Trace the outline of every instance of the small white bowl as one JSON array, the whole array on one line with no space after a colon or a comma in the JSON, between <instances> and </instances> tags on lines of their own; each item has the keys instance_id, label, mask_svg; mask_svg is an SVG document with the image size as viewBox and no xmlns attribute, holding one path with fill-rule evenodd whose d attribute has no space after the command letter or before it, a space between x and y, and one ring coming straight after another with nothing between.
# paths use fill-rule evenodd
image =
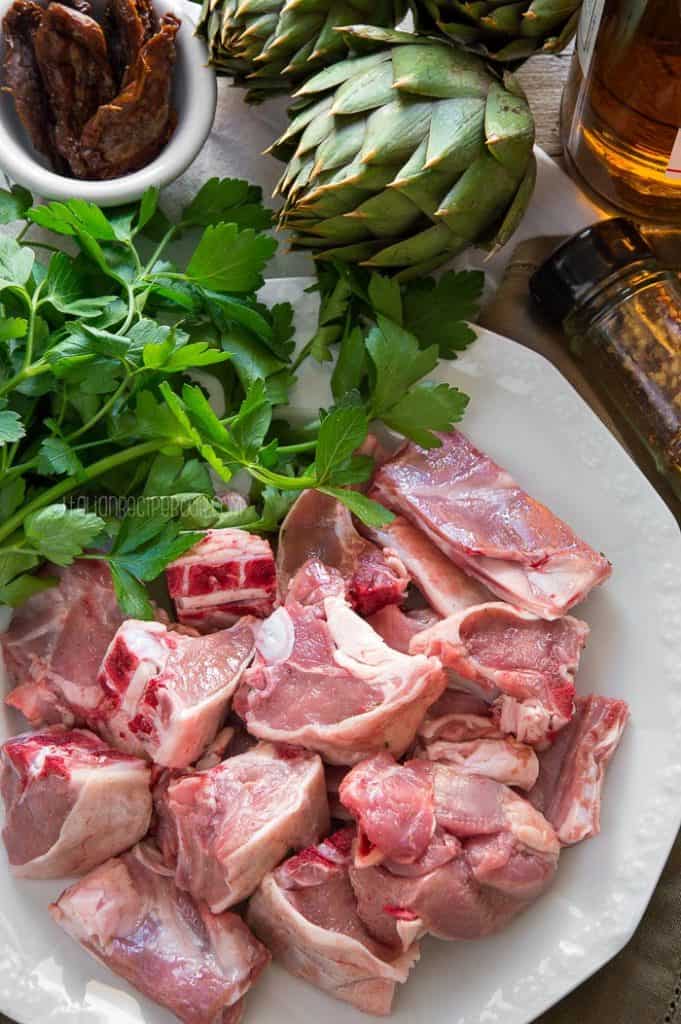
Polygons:
<instances>
[{"instance_id":1,"label":"small white bowl","mask_svg":"<svg viewBox=\"0 0 681 1024\"><path fill-rule=\"evenodd\" d=\"M215 74L208 64L207 52L203 42L194 35L195 24L188 12L195 5L176 0L154 0L154 8L158 16L168 13L176 15L183 22L176 38L177 54L173 82L173 100L178 118L172 137L157 158L140 170L115 179L100 181L88 181L59 175L52 170L47 159L36 152L16 114L13 98L7 93L0 93L0 165L11 181L25 186L36 196L48 199L65 199L76 197L91 201L103 207L123 204L137 200L149 186L164 186L183 173L199 152L210 132L214 119L217 101L217 87ZM105 0L93 0L95 17L100 18L105 6ZM14 1L0 0L0 22ZM4 55L4 44L0 38L0 60Z\"/></svg>"}]
</instances>

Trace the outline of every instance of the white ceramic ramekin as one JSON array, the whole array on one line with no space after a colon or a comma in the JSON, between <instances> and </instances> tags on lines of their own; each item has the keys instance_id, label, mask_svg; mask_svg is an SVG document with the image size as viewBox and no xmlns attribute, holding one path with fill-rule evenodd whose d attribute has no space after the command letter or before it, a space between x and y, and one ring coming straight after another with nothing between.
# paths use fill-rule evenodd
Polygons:
<instances>
[{"instance_id":1,"label":"white ceramic ramekin","mask_svg":"<svg viewBox=\"0 0 681 1024\"><path fill-rule=\"evenodd\" d=\"M174 74L173 96L178 118L177 126L170 140L156 159L140 170L116 179L101 181L88 181L62 176L51 170L48 160L34 150L16 114L12 97L6 93L0 93L0 166L10 180L28 188L34 195L49 199L63 199L77 197L94 202L101 206L112 206L134 201L150 186L163 186L175 179L187 168L199 152L211 130L217 102L217 87L214 73L207 63L207 53L203 42L194 35L194 24L189 12L195 6L178 0L153 0L157 15L172 13L183 21L177 36L177 57ZM14 0L0 0L0 21L12 4ZM104 0L93 0L95 15L99 17L105 5Z\"/></svg>"}]
</instances>

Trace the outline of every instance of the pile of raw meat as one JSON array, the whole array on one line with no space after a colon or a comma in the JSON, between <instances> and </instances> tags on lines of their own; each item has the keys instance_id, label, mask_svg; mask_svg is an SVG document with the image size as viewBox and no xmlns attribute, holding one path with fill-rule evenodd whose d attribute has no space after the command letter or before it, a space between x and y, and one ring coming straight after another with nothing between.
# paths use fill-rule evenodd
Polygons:
<instances>
[{"instance_id":1,"label":"pile of raw meat","mask_svg":"<svg viewBox=\"0 0 681 1024\"><path fill-rule=\"evenodd\" d=\"M388 528L361 531L344 506L315 491L301 494L282 527L275 557L269 542L236 529L211 531L166 573L179 622L122 620L104 564L86 560L58 570L59 587L38 594L16 612L1 645L15 688L7 699L34 727L3 745L0 784L6 808L4 839L12 870L25 879L83 875L50 908L54 919L89 952L188 1024L237 1024L245 995L273 955L291 973L368 1013L388 1014L397 984L406 982L426 933L447 940L475 940L498 931L546 890L556 873L561 849L598 833L603 775L627 722L628 708L620 699L575 694L575 677L590 628L568 612L610 574L610 564L457 431L428 451L409 443L377 467L369 494L397 514Z\"/></svg>"}]
</instances>

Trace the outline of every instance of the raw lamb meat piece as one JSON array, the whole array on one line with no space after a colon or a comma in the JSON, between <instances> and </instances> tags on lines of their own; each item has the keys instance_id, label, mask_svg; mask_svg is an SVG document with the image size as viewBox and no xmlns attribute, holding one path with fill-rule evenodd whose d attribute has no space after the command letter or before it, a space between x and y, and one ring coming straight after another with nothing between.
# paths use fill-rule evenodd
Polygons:
<instances>
[{"instance_id":1,"label":"raw lamb meat piece","mask_svg":"<svg viewBox=\"0 0 681 1024\"><path fill-rule=\"evenodd\" d=\"M334 834L318 846L310 848L286 861L272 873L266 876L250 902L247 919L251 928L289 972L364 1012L379 1015L389 1015L396 985L406 981L410 970L419 957L419 947L414 943L407 952L396 951L373 938L365 928L357 912L355 899L348 875L354 829L348 828Z\"/></svg>"},{"instance_id":2,"label":"raw lamb meat piece","mask_svg":"<svg viewBox=\"0 0 681 1024\"><path fill-rule=\"evenodd\" d=\"M556 738L552 746L539 756L540 771L537 783L529 795L530 801L543 813L553 826L562 844L569 845L594 836L600 831L600 804L605 771L619 743L629 717L629 709L624 701L594 695L584 698L578 698L576 712L572 721Z\"/></svg>"},{"instance_id":3,"label":"raw lamb meat piece","mask_svg":"<svg viewBox=\"0 0 681 1024\"><path fill-rule=\"evenodd\" d=\"M431 541L428 536L403 517L397 516L390 525L380 528L361 527L363 534L385 549L392 550L401 561L412 580L432 608L442 617L446 616L470 606L490 600L491 596L486 588L468 576Z\"/></svg>"},{"instance_id":4,"label":"raw lamb meat piece","mask_svg":"<svg viewBox=\"0 0 681 1024\"><path fill-rule=\"evenodd\" d=\"M207 530L204 538L186 553L167 567L166 576L169 593L174 602L179 621L206 633L232 626L241 616L249 615L264 618L275 609L277 584L274 556L269 542L258 536L236 528Z\"/></svg>"},{"instance_id":5,"label":"raw lamb meat piece","mask_svg":"<svg viewBox=\"0 0 681 1024\"><path fill-rule=\"evenodd\" d=\"M358 911L368 930L380 941L404 949L427 932L448 940L478 938L497 932L544 891L556 871L560 847L552 827L531 804L507 787L488 778L463 774L451 765L415 760L399 765L386 753L358 765L350 772L341 786L340 799L358 820L358 836L350 878L358 900Z\"/></svg>"},{"instance_id":6,"label":"raw lamb meat piece","mask_svg":"<svg viewBox=\"0 0 681 1024\"><path fill-rule=\"evenodd\" d=\"M337 597L344 598L346 594L346 586L342 576L337 570L328 566L316 559L309 559L296 573L289 585L286 595L286 601L288 605L297 604L312 608L319 617L324 618L324 600L328 597Z\"/></svg>"},{"instance_id":7,"label":"raw lamb meat piece","mask_svg":"<svg viewBox=\"0 0 681 1024\"><path fill-rule=\"evenodd\" d=\"M9 629L0 638L6 669L16 687L7 698L7 703L21 712L33 726L61 723L67 726L86 723L89 712L99 704L101 694L96 678L103 656L123 617L117 603L108 568L103 562L80 560L67 567L48 566L45 574L57 578L57 586L34 595L14 612Z\"/></svg>"},{"instance_id":8,"label":"raw lamb meat piece","mask_svg":"<svg viewBox=\"0 0 681 1024\"><path fill-rule=\"evenodd\" d=\"M539 766L537 755L531 746L522 743L504 734L490 714L475 714L458 712L436 715L431 708L419 729L414 757L451 764L464 774L476 774L485 776L509 786L530 790L537 781Z\"/></svg>"},{"instance_id":9,"label":"raw lamb meat piece","mask_svg":"<svg viewBox=\"0 0 681 1024\"><path fill-rule=\"evenodd\" d=\"M0 759L0 791L7 811L3 837L13 871L16 876L38 879L58 878L87 872L105 860L125 850L142 838L148 829L151 817L150 768L144 761L112 749L91 732L54 726L43 730L14 737L2 745Z\"/></svg>"},{"instance_id":10,"label":"raw lamb meat piece","mask_svg":"<svg viewBox=\"0 0 681 1024\"><path fill-rule=\"evenodd\" d=\"M231 698L254 653L254 619L246 617L230 629L204 636L188 636L172 630L162 623L128 619L119 629L104 658L98 678L101 696L101 705L90 717L97 730L118 749L148 757L163 766L183 768L195 762L214 739L228 711Z\"/></svg>"},{"instance_id":11,"label":"raw lamb meat piece","mask_svg":"<svg viewBox=\"0 0 681 1024\"><path fill-rule=\"evenodd\" d=\"M235 913L212 914L205 905L194 901L189 895L177 889L172 880L151 870L137 846L132 852L106 862L64 892L49 909L55 921L88 952L145 995L164 1006L186 1024L240 1024L244 997L270 960L269 954Z\"/></svg>"},{"instance_id":12,"label":"raw lamb meat piece","mask_svg":"<svg viewBox=\"0 0 681 1024\"><path fill-rule=\"evenodd\" d=\"M366 619L372 627L389 646L403 653L409 653L411 640L414 636L438 622L440 617L429 609L416 609L412 611L405 612L394 604L383 608Z\"/></svg>"},{"instance_id":13,"label":"raw lamb meat piece","mask_svg":"<svg viewBox=\"0 0 681 1024\"><path fill-rule=\"evenodd\" d=\"M574 712L574 677L589 630L587 624L570 616L551 622L499 601L472 607L451 616L413 638L410 651L440 657L454 685L473 685L489 700L498 699L497 709L502 732L515 734L519 741L541 745L554 733L566 725Z\"/></svg>"},{"instance_id":14,"label":"raw lamb meat piece","mask_svg":"<svg viewBox=\"0 0 681 1024\"><path fill-rule=\"evenodd\" d=\"M318 491L309 490L302 493L290 510L281 527L277 556L277 570L281 595L285 597L292 579L303 565L311 559L317 560L327 567L338 571L345 582L347 601L362 615L368 615L389 604L399 604L403 600L409 581L408 575L399 558L385 552L360 536L354 526L350 512L341 502Z\"/></svg>"},{"instance_id":15,"label":"raw lamb meat piece","mask_svg":"<svg viewBox=\"0 0 681 1024\"><path fill-rule=\"evenodd\" d=\"M276 866L289 852L317 842L329 829L329 815L323 766L319 757L301 749L261 743L246 753L228 759L210 770L183 774L164 787L156 805L159 819L158 840L166 865L173 869L176 884L207 903L213 913L218 913L250 896L265 874Z\"/></svg>"},{"instance_id":16,"label":"raw lamb meat piece","mask_svg":"<svg viewBox=\"0 0 681 1024\"><path fill-rule=\"evenodd\" d=\"M299 745L318 752L331 764L353 764L385 748L400 757L409 747L428 706L440 695L446 683L439 661L419 655L411 657L392 650L339 596L324 599L325 619L319 617L317 609L290 602L276 611L259 629L257 640L258 657L237 691L234 707L251 733L261 738Z\"/></svg>"},{"instance_id":17,"label":"raw lamb meat piece","mask_svg":"<svg viewBox=\"0 0 681 1024\"><path fill-rule=\"evenodd\" d=\"M501 598L550 620L560 617L610 575L611 567L607 559L577 537L563 521L521 489L508 473L475 448L462 433L439 434L442 446L425 450L410 442L402 446L392 460L377 470L370 496L418 526L449 558Z\"/></svg>"}]
</instances>

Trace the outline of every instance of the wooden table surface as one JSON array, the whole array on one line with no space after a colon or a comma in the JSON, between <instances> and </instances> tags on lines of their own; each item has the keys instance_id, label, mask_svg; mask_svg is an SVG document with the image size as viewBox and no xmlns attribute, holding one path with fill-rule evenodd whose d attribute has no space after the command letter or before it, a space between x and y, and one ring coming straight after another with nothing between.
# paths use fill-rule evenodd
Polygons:
<instances>
[{"instance_id":1,"label":"wooden table surface","mask_svg":"<svg viewBox=\"0 0 681 1024\"><path fill-rule=\"evenodd\" d=\"M562 152L559 135L559 114L561 93L570 67L571 51L558 55L540 55L528 62L518 73L518 77L530 101L536 119L536 141L551 157L560 157ZM0 1024L12 1024L14 1023L0 1012Z\"/></svg>"},{"instance_id":2,"label":"wooden table surface","mask_svg":"<svg viewBox=\"0 0 681 1024\"><path fill-rule=\"evenodd\" d=\"M529 99L536 120L536 141L551 157L558 158L562 156L562 151L559 132L559 116L561 95L570 67L572 52L572 46L565 53L558 55L540 55L527 62L520 70L517 75Z\"/></svg>"}]
</instances>

